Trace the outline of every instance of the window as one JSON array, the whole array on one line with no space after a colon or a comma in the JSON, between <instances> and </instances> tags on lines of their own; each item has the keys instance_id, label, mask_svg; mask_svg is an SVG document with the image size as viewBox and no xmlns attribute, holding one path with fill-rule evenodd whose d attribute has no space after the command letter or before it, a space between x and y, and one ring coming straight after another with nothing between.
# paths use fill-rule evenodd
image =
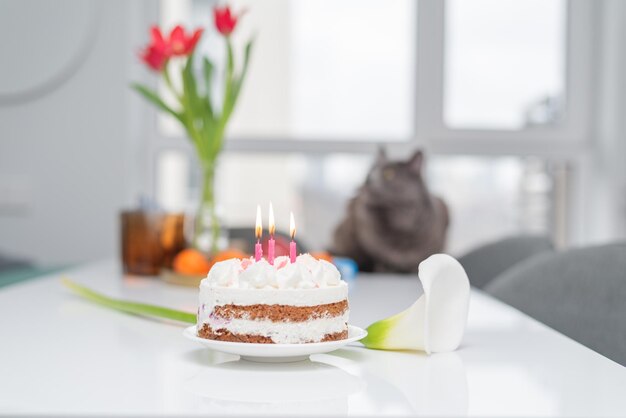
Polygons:
<instances>
[{"instance_id":1,"label":"window","mask_svg":"<svg viewBox=\"0 0 626 418\"><path fill-rule=\"evenodd\" d=\"M547 125L557 123L564 104L565 73L564 69L565 55L564 43L566 6L563 0L449 0L446 5L445 30L445 75L444 118L446 125L452 128L472 128L516 130L537 125Z\"/></svg>"},{"instance_id":2,"label":"window","mask_svg":"<svg viewBox=\"0 0 626 418\"><path fill-rule=\"evenodd\" d=\"M271 0L260 2L241 0L234 2L234 10L249 9L234 41L240 42L257 33L253 63L229 131L227 150L221 158L218 193L229 226L248 225L256 205L272 200L278 217L293 209L299 225L300 238L313 247L322 248L330 244L334 227L344 212L344 205L365 177L377 144L383 143L394 155L408 155L417 147L426 147L428 158L428 180L432 190L448 202L452 215L449 250L457 254L481 242L520 232L555 233L554 217L569 218L556 211L568 206L554 201L558 184L553 169L553 156L562 162L579 154L589 122L589 71L590 3L560 0L403 0L388 2L377 0ZM165 27L181 22L209 27L212 0L161 0L160 15ZM186 156L186 176L162 175L195 187L191 150L177 137L182 135L176 124L169 125L165 117L159 116L160 128L152 131L153 156L173 148ZM213 32L198 46L217 61L223 57L222 43ZM170 158L168 167L181 167L180 158ZM176 190L169 183L162 190Z\"/></svg>"}]
</instances>

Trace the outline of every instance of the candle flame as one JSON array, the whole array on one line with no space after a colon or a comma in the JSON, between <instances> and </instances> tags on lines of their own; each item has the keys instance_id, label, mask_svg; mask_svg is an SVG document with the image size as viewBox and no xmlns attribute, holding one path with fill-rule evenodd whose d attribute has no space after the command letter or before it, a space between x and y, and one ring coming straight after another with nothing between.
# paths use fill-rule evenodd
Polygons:
<instances>
[{"instance_id":1,"label":"candle flame","mask_svg":"<svg viewBox=\"0 0 626 418\"><path fill-rule=\"evenodd\" d=\"M275 234L275 224L273 207L271 202L270 201L269 208L269 221L268 223L269 233L272 238Z\"/></svg>"},{"instance_id":2,"label":"candle flame","mask_svg":"<svg viewBox=\"0 0 626 418\"><path fill-rule=\"evenodd\" d=\"M294 238L296 233L296 229L294 217L293 212L290 212L290 234L292 241Z\"/></svg>"},{"instance_id":3,"label":"candle flame","mask_svg":"<svg viewBox=\"0 0 626 418\"><path fill-rule=\"evenodd\" d=\"M257 205L256 221L255 232L255 236L258 241L261 238L262 234L262 227L261 210L260 205Z\"/></svg>"}]
</instances>

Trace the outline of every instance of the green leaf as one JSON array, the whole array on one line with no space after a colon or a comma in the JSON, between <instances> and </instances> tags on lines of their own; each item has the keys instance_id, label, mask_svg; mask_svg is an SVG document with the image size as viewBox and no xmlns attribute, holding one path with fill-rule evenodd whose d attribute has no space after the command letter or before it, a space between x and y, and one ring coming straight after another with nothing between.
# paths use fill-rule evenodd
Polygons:
<instances>
[{"instance_id":1,"label":"green leaf","mask_svg":"<svg viewBox=\"0 0 626 418\"><path fill-rule=\"evenodd\" d=\"M234 55L232 45L229 38L228 40L227 38L227 81L231 80L233 76L234 72Z\"/></svg>"},{"instance_id":2,"label":"green leaf","mask_svg":"<svg viewBox=\"0 0 626 418\"><path fill-rule=\"evenodd\" d=\"M227 39L227 65L225 79L223 106L222 111L221 118L221 122L224 126L229 118L232 111L233 106L232 99L232 93L234 86L234 56L232 46L230 39Z\"/></svg>"},{"instance_id":3,"label":"green leaf","mask_svg":"<svg viewBox=\"0 0 626 418\"><path fill-rule=\"evenodd\" d=\"M254 39L251 39L246 45L244 55L244 64L242 70L241 75L242 79L244 77L246 73L248 68L249 60L254 42Z\"/></svg>"},{"instance_id":4,"label":"green leaf","mask_svg":"<svg viewBox=\"0 0 626 418\"><path fill-rule=\"evenodd\" d=\"M202 132L203 128L203 111L205 106L203 101L198 93L196 80L193 70L193 61L194 55L192 54L188 58L182 73L183 85L183 92L181 100L184 111L183 117L186 122L185 126L189 137L192 141L199 155L205 155L207 146L203 138Z\"/></svg>"},{"instance_id":5,"label":"green leaf","mask_svg":"<svg viewBox=\"0 0 626 418\"><path fill-rule=\"evenodd\" d=\"M132 83L131 87L142 95L146 99L151 102L159 108L174 117L182 123L185 124L184 120L182 115L172 109L166 104L162 100L157 93L148 88L147 87L137 83Z\"/></svg>"},{"instance_id":6,"label":"green leaf","mask_svg":"<svg viewBox=\"0 0 626 418\"><path fill-rule=\"evenodd\" d=\"M211 84L214 70L214 66L207 57L203 57L203 68L205 87L205 107L206 113L207 111L212 118L213 116L213 109L211 101Z\"/></svg>"},{"instance_id":7,"label":"green leaf","mask_svg":"<svg viewBox=\"0 0 626 418\"><path fill-rule=\"evenodd\" d=\"M209 137L210 150L211 158L215 159L221 150L223 145L225 124L225 121L222 119L213 126L211 126L211 129L207 131L208 139Z\"/></svg>"},{"instance_id":8,"label":"green leaf","mask_svg":"<svg viewBox=\"0 0 626 418\"><path fill-rule=\"evenodd\" d=\"M182 73L183 77L184 96L187 100L187 104L191 107L190 117L195 118L201 114L202 105L200 97L198 93L196 79L193 70L193 60L194 56L192 53L189 57Z\"/></svg>"},{"instance_id":9,"label":"green leaf","mask_svg":"<svg viewBox=\"0 0 626 418\"><path fill-rule=\"evenodd\" d=\"M196 323L196 316L195 314L154 305L133 302L115 299L108 297L76 283L66 278L62 278L62 284L80 296L103 306L116 310L137 315L155 318L163 318L188 323Z\"/></svg>"},{"instance_id":10,"label":"green leaf","mask_svg":"<svg viewBox=\"0 0 626 418\"><path fill-rule=\"evenodd\" d=\"M235 105L242 85L246 76L248 69L249 64L249 60L253 45L253 40L250 40L247 44L245 48L244 57L244 62L241 73L239 77L235 82L235 86L233 90L233 108Z\"/></svg>"},{"instance_id":11,"label":"green leaf","mask_svg":"<svg viewBox=\"0 0 626 418\"><path fill-rule=\"evenodd\" d=\"M232 113L237 102L242 85L248 70L249 60L251 53L254 40L250 40L246 45L244 52L244 61L240 75L238 77L233 74L229 84L228 94L225 98L223 121L225 126Z\"/></svg>"}]
</instances>

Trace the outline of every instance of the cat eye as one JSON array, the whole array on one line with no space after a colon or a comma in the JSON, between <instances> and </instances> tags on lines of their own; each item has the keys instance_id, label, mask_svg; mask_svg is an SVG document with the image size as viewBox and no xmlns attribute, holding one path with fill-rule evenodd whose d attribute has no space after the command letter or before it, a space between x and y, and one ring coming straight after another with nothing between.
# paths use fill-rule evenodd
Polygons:
<instances>
[{"instance_id":1,"label":"cat eye","mask_svg":"<svg viewBox=\"0 0 626 418\"><path fill-rule=\"evenodd\" d=\"M395 176L395 170L390 168L386 168L388 169L384 169L382 175L383 173L383 178L387 181L391 181Z\"/></svg>"}]
</instances>

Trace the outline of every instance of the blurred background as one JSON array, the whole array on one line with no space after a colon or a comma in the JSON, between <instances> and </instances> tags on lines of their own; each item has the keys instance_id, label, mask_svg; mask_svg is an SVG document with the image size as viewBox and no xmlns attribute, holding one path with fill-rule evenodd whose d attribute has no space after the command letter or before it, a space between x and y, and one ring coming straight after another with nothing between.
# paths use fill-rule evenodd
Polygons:
<instances>
[{"instance_id":1,"label":"blurred background","mask_svg":"<svg viewBox=\"0 0 626 418\"><path fill-rule=\"evenodd\" d=\"M395 0L266 0L230 2L235 10L248 9L233 39L238 48L250 35L256 38L249 74L227 134L227 142L218 167L217 196L223 222L229 227L252 226L257 203L273 202L279 229L285 231L291 209L298 221L298 238L311 249L328 248L347 201L363 182L379 145L385 146L390 157L406 158L418 147L426 152L426 177L431 190L446 200L452 213L447 249L456 256L484 243L513 234L546 234L561 248L626 239L626 117L626 2L615 0L582 1L548 0ZM192 149L179 126L129 89L130 82L139 81L159 89L158 80L137 58L138 50L147 42L149 26L156 23L168 29L179 23L207 28L198 49L223 64L224 46L212 27L212 9L216 2L208 0L123 1L65 0L0 0L0 209L0 254L7 258L28 260L41 265L63 265L114 257L119 253L119 211L136 206L140 199L151 200L167 211L192 211L197 202L199 179Z\"/></svg>"}]
</instances>

